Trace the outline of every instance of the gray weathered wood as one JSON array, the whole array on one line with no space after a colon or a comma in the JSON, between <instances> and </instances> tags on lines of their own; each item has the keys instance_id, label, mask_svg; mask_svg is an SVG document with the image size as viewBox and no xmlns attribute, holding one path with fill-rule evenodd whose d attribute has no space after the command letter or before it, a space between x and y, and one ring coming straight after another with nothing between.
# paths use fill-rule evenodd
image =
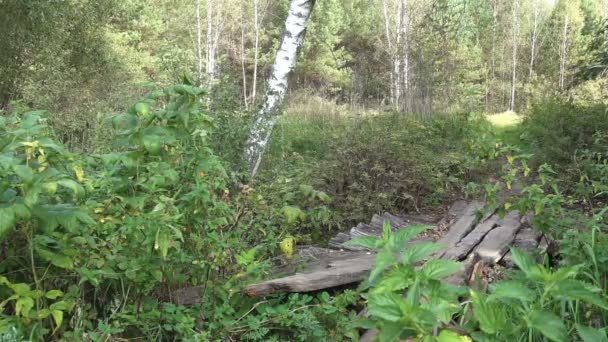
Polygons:
<instances>
[{"instance_id":1,"label":"gray weathered wood","mask_svg":"<svg viewBox=\"0 0 608 342\"><path fill-rule=\"evenodd\" d=\"M454 247L449 249L444 252L441 258L451 260L463 260L471 250L481 242L488 232L497 226L499 220L497 216L493 215L485 221L479 224L459 242Z\"/></svg>"},{"instance_id":2,"label":"gray weathered wood","mask_svg":"<svg viewBox=\"0 0 608 342\"><path fill-rule=\"evenodd\" d=\"M448 249L452 248L465 236L474 228L477 219L476 212L484 207L481 202L473 201L466 208L463 212L462 216L451 225L447 234L438 241L438 243L448 248Z\"/></svg>"},{"instance_id":3,"label":"gray weathered wood","mask_svg":"<svg viewBox=\"0 0 608 342\"><path fill-rule=\"evenodd\" d=\"M539 245L539 241L542 237L542 233L537 230L533 228L528 226L520 229L516 236L512 246L521 250L527 253L532 253L538 250ZM513 267L514 263L510 251L502 258L501 263L508 267ZM522 219L522 224L527 222Z\"/></svg>"},{"instance_id":4,"label":"gray weathered wood","mask_svg":"<svg viewBox=\"0 0 608 342\"><path fill-rule=\"evenodd\" d=\"M334 237L329 240L328 245L330 247L339 249L342 248L342 244L350 240L350 235L345 233L340 232Z\"/></svg>"},{"instance_id":5,"label":"gray weathered wood","mask_svg":"<svg viewBox=\"0 0 608 342\"><path fill-rule=\"evenodd\" d=\"M375 257L374 253L347 260L341 260L331 263L326 269L308 273L298 273L294 275L250 285L244 289L244 293L252 297L259 297L268 295L279 292L309 292L348 284L361 281L366 277L373 266Z\"/></svg>"},{"instance_id":6,"label":"gray weathered wood","mask_svg":"<svg viewBox=\"0 0 608 342\"><path fill-rule=\"evenodd\" d=\"M385 212L382 216L383 219L389 221L391 225L391 228L396 229L398 229L407 225L409 223L407 222L401 218L391 214L387 212Z\"/></svg>"},{"instance_id":7,"label":"gray weathered wood","mask_svg":"<svg viewBox=\"0 0 608 342\"><path fill-rule=\"evenodd\" d=\"M364 223L360 223L355 227L351 228L350 233L351 240L352 239L368 236L376 237L381 236L382 232L382 231L374 228Z\"/></svg>"},{"instance_id":8,"label":"gray weathered wood","mask_svg":"<svg viewBox=\"0 0 608 342\"><path fill-rule=\"evenodd\" d=\"M497 263L506 253L509 247L514 240L517 233L521 227L520 215L518 211L513 211L504 216L506 217L499 222L499 225L488 233L480 244L475 248L474 252L479 254L483 261L492 264Z\"/></svg>"}]
</instances>

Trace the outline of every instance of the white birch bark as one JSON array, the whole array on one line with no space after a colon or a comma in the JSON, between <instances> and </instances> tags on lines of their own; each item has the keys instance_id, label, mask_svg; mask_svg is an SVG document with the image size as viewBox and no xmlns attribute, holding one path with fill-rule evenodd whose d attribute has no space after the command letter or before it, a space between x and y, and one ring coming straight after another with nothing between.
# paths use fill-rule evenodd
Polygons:
<instances>
[{"instance_id":1,"label":"white birch bark","mask_svg":"<svg viewBox=\"0 0 608 342\"><path fill-rule=\"evenodd\" d=\"M240 17L241 39L241 43L240 45L241 51L240 55L241 59L242 83L243 81L243 99L245 110L248 110L247 86L247 78L245 66L245 20L244 15L243 0L240 0Z\"/></svg>"},{"instance_id":2,"label":"white birch bark","mask_svg":"<svg viewBox=\"0 0 608 342\"><path fill-rule=\"evenodd\" d=\"M517 59L517 50L518 44L517 40L519 27L519 0L514 0L513 7L513 17L512 40L512 76L511 85L510 110L515 112L515 95L516 81Z\"/></svg>"},{"instance_id":3,"label":"white birch bark","mask_svg":"<svg viewBox=\"0 0 608 342\"><path fill-rule=\"evenodd\" d=\"M392 40L390 30L391 23L390 18L388 14L388 7L387 0L383 0L383 10L385 29L385 34L387 42L388 47L388 51L393 55L394 55ZM394 98L396 98L395 76L396 75L395 68L395 62L393 57L392 60L392 68L390 72L390 92L391 102L394 106L397 102Z\"/></svg>"},{"instance_id":4,"label":"white birch bark","mask_svg":"<svg viewBox=\"0 0 608 342\"><path fill-rule=\"evenodd\" d=\"M532 0L533 14L532 32L531 39L531 49L529 69L529 82L531 82L533 77L534 69L534 65L536 53L537 42L539 30L540 18L540 0Z\"/></svg>"},{"instance_id":5,"label":"white birch bark","mask_svg":"<svg viewBox=\"0 0 608 342\"><path fill-rule=\"evenodd\" d=\"M201 0L196 0L196 8L197 42L197 62L198 80L201 85L203 81L203 69L202 46L202 36L201 13Z\"/></svg>"},{"instance_id":6,"label":"white birch bark","mask_svg":"<svg viewBox=\"0 0 608 342\"><path fill-rule=\"evenodd\" d=\"M279 109L285 98L288 87L288 76L295 67L297 59L297 53L303 41L307 25L314 6L315 0L291 0L288 16L286 20L283 37L276 55L271 74L268 81L268 88L263 106L254 122L246 147L245 156L249 164L252 180L256 175L260 165L262 157L277 119Z\"/></svg>"},{"instance_id":7,"label":"white birch bark","mask_svg":"<svg viewBox=\"0 0 608 342\"><path fill-rule=\"evenodd\" d=\"M409 13L408 0L402 0L401 5L401 21L402 41L403 39L402 48L402 57L403 61L402 72L403 73L402 80L403 87L402 92L402 110L406 112L411 110L409 103L411 97L410 90L410 70L409 47L409 26L410 20Z\"/></svg>"},{"instance_id":8,"label":"white birch bark","mask_svg":"<svg viewBox=\"0 0 608 342\"><path fill-rule=\"evenodd\" d=\"M221 0L207 0L207 4L206 8L207 12L207 23L206 46L206 72L210 87L215 79L217 79L217 55L220 35L223 29L224 20L222 17L222 4Z\"/></svg>"},{"instance_id":9,"label":"white birch bark","mask_svg":"<svg viewBox=\"0 0 608 342\"><path fill-rule=\"evenodd\" d=\"M253 0L254 22L255 37L254 40L254 65L252 87L251 97L255 104L255 100L257 93L257 81L258 71L259 49L260 26L261 26L259 15L259 0Z\"/></svg>"},{"instance_id":10,"label":"white birch bark","mask_svg":"<svg viewBox=\"0 0 608 342\"><path fill-rule=\"evenodd\" d=\"M565 84L565 76L568 54L568 46L569 44L568 39L569 17L570 16L566 15L564 21L564 27L562 41L560 48L560 58L559 81L559 88L563 91Z\"/></svg>"}]
</instances>

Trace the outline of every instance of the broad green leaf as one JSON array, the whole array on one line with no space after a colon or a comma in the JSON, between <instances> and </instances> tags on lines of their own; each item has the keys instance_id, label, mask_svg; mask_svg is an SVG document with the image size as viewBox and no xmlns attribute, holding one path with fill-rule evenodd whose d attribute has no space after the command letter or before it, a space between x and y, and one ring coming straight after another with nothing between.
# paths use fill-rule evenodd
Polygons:
<instances>
[{"instance_id":1,"label":"broad green leaf","mask_svg":"<svg viewBox=\"0 0 608 342\"><path fill-rule=\"evenodd\" d=\"M144 117L148 117L149 115L149 111L150 107L148 103L142 102L140 102L136 104L134 108L137 113Z\"/></svg>"},{"instance_id":2,"label":"broad green leaf","mask_svg":"<svg viewBox=\"0 0 608 342\"><path fill-rule=\"evenodd\" d=\"M46 291L45 297L51 299L55 299L64 295L64 294L62 291L58 290L51 290L47 292Z\"/></svg>"},{"instance_id":3,"label":"broad green leaf","mask_svg":"<svg viewBox=\"0 0 608 342\"><path fill-rule=\"evenodd\" d=\"M38 255L47 261L58 267L65 269L69 269L70 270L74 268L73 261L68 257L64 255L52 252L45 248L39 246L35 246L35 250Z\"/></svg>"},{"instance_id":4,"label":"broad green leaf","mask_svg":"<svg viewBox=\"0 0 608 342\"><path fill-rule=\"evenodd\" d=\"M593 305L597 306L605 310L608 310L608 303L601 297L594 292L600 292L600 289L579 281L571 279L566 279L556 283L551 289L551 291L555 296L570 300L581 300Z\"/></svg>"},{"instance_id":5,"label":"broad green leaf","mask_svg":"<svg viewBox=\"0 0 608 342\"><path fill-rule=\"evenodd\" d=\"M18 177L25 183L28 184L32 182L34 177L34 173L32 169L29 166L25 165L14 165L13 170Z\"/></svg>"},{"instance_id":6,"label":"broad green leaf","mask_svg":"<svg viewBox=\"0 0 608 342\"><path fill-rule=\"evenodd\" d=\"M583 342L608 342L608 338L604 329L597 329L581 325L582 324L576 324L576 329Z\"/></svg>"},{"instance_id":7,"label":"broad green leaf","mask_svg":"<svg viewBox=\"0 0 608 342\"><path fill-rule=\"evenodd\" d=\"M394 293L379 293L375 294L370 294L368 301L368 311L370 315L379 319L391 322L399 322L403 315L401 308L401 304L403 300L400 296Z\"/></svg>"},{"instance_id":8,"label":"broad green leaf","mask_svg":"<svg viewBox=\"0 0 608 342\"><path fill-rule=\"evenodd\" d=\"M476 318L480 325L481 330L488 334L494 335L504 329L506 322L506 313L502 310L503 306L495 303L487 302L485 297L482 294L475 291L471 291L471 297L473 305L473 309L474 317Z\"/></svg>"},{"instance_id":9,"label":"broad green leaf","mask_svg":"<svg viewBox=\"0 0 608 342\"><path fill-rule=\"evenodd\" d=\"M387 268L392 265L396 264L397 260L395 259L394 254L387 250L383 250L377 254L375 260L374 267L370 273L369 280L370 283L374 283L380 274Z\"/></svg>"},{"instance_id":10,"label":"broad green leaf","mask_svg":"<svg viewBox=\"0 0 608 342\"><path fill-rule=\"evenodd\" d=\"M380 292L384 291L388 292L399 291L407 288L413 284L413 279L415 276L415 270L411 267L410 267L401 264L398 268L393 269L383 276L375 286L373 290Z\"/></svg>"},{"instance_id":11,"label":"broad green leaf","mask_svg":"<svg viewBox=\"0 0 608 342\"><path fill-rule=\"evenodd\" d=\"M445 247L436 243L428 242L411 245L407 247L402 254L402 262L405 264L414 264L445 248Z\"/></svg>"},{"instance_id":12,"label":"broad green leaf","mask_svg":"<svg viewBox=\"0 0 608 342\"><path fill-rule=\"evenodd\" d=\"M438 336L436 340L438 342L472 342L471 338L467 336L462 336L458 334L455 332L448 330L442 330L440 334Z\"/></svg>"},{"instance_id":13,"label":"broad green leaf","mask_svg":"<svg viewBox=\"0 0 608 342\"><path fill-rule=\"evenodd\" d=\"M399 341L401 334L404 330L404 326L402 323L394 322L388 322L384 324L380 330L380 334L378 336L378 342L392 342Z\"/></svg>"},{"instance_id":14,"label":"broad green leaf","mask_svg":"<svg viewBox=\"0 0 608 342\"><path fill-rule=\"evenodd\" d=\"M147 152L151 154L156 155L160 153L164 144L163 145L162 137L155 135L144 135L141 139L143 145Z\"/></svg>"},{"instance_id":15,"label":"broad green leaf","mask_svg":"<svg viewBox=\"0 0 608 342\"><path fill-rule=\"evenodd\" d=\"M57 181L58 184L71 190L74 192L75 196L80 197L85 193L84 188L77 182L73 180L69 179L65 179Z\"/></svg>"},{"instance_id":16,"label":"broad green leaf","mask_svg":"<svg viewBox=\"0 0 608 342\"><path fill-rule=\"evenodd\" d=\"M56 325L56 328L53 330L57 330L61 325L63 321L63 311L57 310L53 310L51 313L51 314Z\"/></svg>"},{"instance_id":17,"label":"broad green leaf","mask_svg":"<svg viewBox=\"0 0 608 342\"><path fill-rule=\"evenodd\" d=\"M528 313L526 321L527 321L529 327L537 330L543 334L546 337L552 341L559 342L568 342L569 338L567 329L562 320L554 314L547 311L533 310Z\"/></svg>"},{"instance_id":18,"label":"broad green leaf","mask_svg":"<svg viewBox=\"0 0 608 342\"><path fill-rule=\"evenodd\" d=\"M0 207L0 243L2 243L14 229L16 221L15 213L11 207Z\"/></svg>"},{"instance_id":19,"label":"broad green leaf","mask_svg":"<svg viewBox=\"0 0 608 342\"><path fill-rule=\"evenodd\" d=\"M300 208L293 206L285 206L282 208L282 212L288 224L292 224L297 222L297 221L305 218L305 214Z\"/></svg>"},{"instance_id":20,"label":"broad green leaf","mask_svg":"<svg viewBox=\"0 0 608 342\"><path fill-rule=\"evenodd\" d=\"M488 298L489 301L499 300L504 298L511 299L520 300L523 302L529 302L533 301L536 297L535 292L530 289L523 283L516 281L511 281L507 280L505 281L501 281L491 286L491 294Z\"/></svg>"},{"instance_id":21,"label":"broad green leaf","mask_svg":"<svg viewBox=\"0 0 608 342\"><path fill-rule=\"evenodd\" d=\"M15 306L15 313L17 316L28 317L29 312L32 308L34 306L34 302L32 298L30 297L21 297L16 301Z\"/></svg>"},{"instance_id":22,"label":"broad green leaf","mask_svg":"<svg viewBox=\"0 0 608 342\"><path fill-rule=\"evenodd\" d=\"M421 271L424 276L428 279L432 279L439 280L449 276L461 270L462 270L463 265L459 262L447 260L442 260L432 260L428 262L422 267Z\"/></svg>"},{"instance_id":23,"label":"broad green leaf","mask_svg":"<svg viewBox=\"0 0 608 342\"><path fill-rule=\"evenodd\" d=\"M528 276L536 267L537 269L537 264L534 260L530 255L524 253L516 248L511 248L511 254L514 262L519 268L522 271Z\"/></svg>"},{"instance_id":24,"label":"broad green leaf","mask_svg":"<svg viewBox=\"0 0 608 342\"><path fill-rule=\"evenodd\" d=\"M403 229L396 232L392 234L390 238L389 243L390 248L394 251L399 252L404 248L406 243L414 237L427 230L431 228L431 226L420 225L414 226Z\"/></svg>"},{"instance_id":25,"label":"broad green leaf","mask_svg":"<svg viewBox=\"0 0 608 342\"><path fill-rule=\"evenodd\" d=\"M381 246L381 244L382 240L378 239L378 238L366 236L367 237L360 237L346 242L345 245L350 246L357 246L364 247L370 249L376 249Z\"/></svg>"},{"instance_id":26,"label":"broad green leaf","mask_svg":"<svg viewBox=\"0 0 608 342\"><path fill-rule=\"evenodd\" d=\"M9 286L17 296L29 296L31 292L31 290L30 286L24 283L17 283L15 284L10 284Z\"/></svg>"}]
</instances>

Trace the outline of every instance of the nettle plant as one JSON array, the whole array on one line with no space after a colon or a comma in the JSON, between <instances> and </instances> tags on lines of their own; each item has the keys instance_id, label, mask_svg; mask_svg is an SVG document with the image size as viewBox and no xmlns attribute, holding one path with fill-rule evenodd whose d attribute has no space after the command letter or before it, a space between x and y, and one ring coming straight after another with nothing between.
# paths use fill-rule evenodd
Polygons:
<instances>
[{"instance_id":1,"label":"nettle plant","mask_svg":"<svg viewBox=\"0 0 608 342\"><path fill-rule=\"evenodd\" d=\"M421 341L469 341L468 337L459 334L449 329L449 325L453 317L463 309L458 298L467 292L462 288L451 285L441 280L463 269L461 263L452 261L439 259L426 261L430 256L444 248L439 244L428 242L407 244L412 238L431 227L425 226L417 226L391 233L390 224L385 223L382 238L365 237L354 240L350 244L377 250L375 264L365 285L369 290L364 296L367 300L369 318L358 322L359 326L370 329L375 327L380 330L379 341L397 341L413 337Z\"/></svg>"}]
</instances>

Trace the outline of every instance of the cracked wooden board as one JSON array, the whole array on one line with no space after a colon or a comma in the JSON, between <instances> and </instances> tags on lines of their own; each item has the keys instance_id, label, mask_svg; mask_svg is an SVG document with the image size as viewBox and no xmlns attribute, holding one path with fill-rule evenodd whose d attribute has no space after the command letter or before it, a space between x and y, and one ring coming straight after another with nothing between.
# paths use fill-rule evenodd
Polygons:
<instances>
[{"instance_id":1,"label":"cracked wooden board","mask_svg":"<svg viewBox=\"0 0 608 342\"><path fill-rule=\"evenodd\" d=\"M369 254L346 260L340 260L330 264L324 269L309 273L297 273L294 275L250 285L244 289L244 293L252 297L259 297L281 292L309 292L348 284L361 281L366 278L374 264L375 254Z\"/></svg>"},{"instance_id":2,"label":"cracked wooden board","mask_svg":"<svg viewBox=\"0 0 608 342\"><path fill-rule=\"evenodd\" d=\"M446 235L441 238L438 243L444 246L449 249L454 247L464 237L473 229L477 220L477 212L483 208L483 203L476 201L472 201L466 208L463 212L462 216L453 223L450 227Z\"/></svg>"},{"instance_id":3,"label":"cracked wooden board","mask_svg":"<svg viewBox=\"0 0 608 342\"><path fill-rule=\"evenodd\" d=\"M521 220L521 215L516 211L511 211L499 223L497 227L493 229L486 235L481 243L474 249L474 253L478 253L482 260L488 263L494 264L501 260L508 250L509 246L513 243L515 237L522 225Z\"/></svg>"}]
</instances>

